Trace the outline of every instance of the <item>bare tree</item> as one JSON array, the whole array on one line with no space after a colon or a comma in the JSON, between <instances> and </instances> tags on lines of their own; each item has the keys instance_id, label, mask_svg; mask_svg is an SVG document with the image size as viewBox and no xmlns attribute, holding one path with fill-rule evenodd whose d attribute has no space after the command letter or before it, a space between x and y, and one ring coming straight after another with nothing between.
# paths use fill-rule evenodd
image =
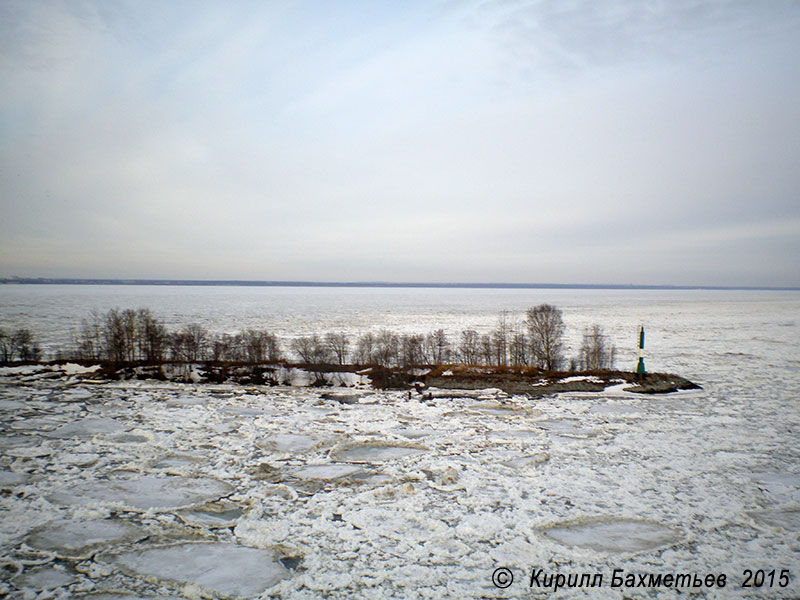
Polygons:
<instances>
[{"instance_id":1,"label":"bare tree","mask_svg":"<svg viewBox=\"0 0 800 600\"><path fill-rule=\"evenodd\" d=\"M425 341L425 347L426 363L433 365L439 365L449 363L451 356L451 352L450 343L443 329L438 329L427 334Z\"/></svg>"},{"instance_id":2,"label":"bare tree","mask_svg":"<svg viewBox=\"0 0 800 600\"><path fill-rule=\"evenodd\" d=\"M493 363L499 366L504 366L507 364L508 352L508 337L509 333L508 320L508 312L502 311L498 319L498 324L491 334L493 350Z\"/></svg>"},{"instance_id":3,"label":"bare tree","mask_svg":"<svg viewBox=\"0 0 800 600\"><path fill-rule=\"evenodd\" d=\"M91 359L98 359L106 357L103 336L103 320L97 311L92 311L88 320L84 319L81 325L81 329L78 340L79 353L82 358Z\"/></svg>"},{"instance_id":4,"label":"bare tree","mask_svg":"<svg viewBox=\"0 0 800 600\"><path fill-rule=\"evenodd\" d=\"M172 354L174 359L189 362L194 362L206 359L209 339L209 333L205 328L197 324L189 324L181 330L171 335L169 341Z\"/></svg>"},{"instance_id":5,"label":"bare tree","mask_svg":"<svg viewBox=\"0 0 800 600\"><path fill-rule=\"evenodd\" d=\"M536 366L548 370L558 370L563 365L563 337L565 328L560 310L550 304L541 304L528 310L526 314L526 325L528 329L532 355Z\"/></svg>"},{"instance_id":6,"label":"bare tree","mask_svg":"<svg viewBox=\"0 0 800 600\"><path fill-rule=\"evenodd\" d=\"M420 365L425 361L424 348L424 336L417 334L404 334L400 340L401 362L402 366L409 366Z\"/></svg>"},{"instance_id":7,"label":"bare tree","mask_svg":"<svg viewBox=\"0 0 800 600\"><path fill-rule=\"evenodd\" d=\"M132 332L127 329L133 328L135 321L130 318L130 313L134 311L127 310L123 311L115 308L108 311L104 317L102 333L103 337L103 353L108 360L115 362L124 362L132 359L131 354L132 350L131 345L131 341L135 336L135 330Z\"/></svg>"},{"instance_id":8,"label":"bare tree","mask_svg":"<svg viewBox=\"0 0 800 600\"><path fill-rule=\"evenodd\" d=\"M582 370L590 370L613 369L613 365L615 352L615 347L609 344L607 339L601 327L595 324L590 328L584 331L578 362Z\"/></svg>"},{"instance_id":9,"label":"bare tree","mask_svg":"<svg viewBox=\"0 0 800 600\"><path fill-rule=\"evenodd\" d=\"M376 363L385 367L395 366L399 363L400 346L399 339L397 335L391 331L383 329L375 336L375 349L373 358Z\"/></svg>"},{"instance_id":10,"label":"bare tree","mask_svg":"<svg viewBox=\"0 0 800 600\"><path fill-rule=\"evenodd\" d=\"M120 314L121 322L121 331L124 338L125 360L130 361L136 360L137 345L136 341L137 335L137 331L136 326L137 322L136 313L133 309L126 309Z\"/></svg>"},{"instance_id":11,"label":"bare tree","mask_svg":"<svg viewBox=\"0 0 800 600\"><path fill-rule=\"evenodd\" d=\"M192 361L196 361L205 359L209 337L209 332L202 326L198 324L189 324L184 329L186 340L185 339L187 360Z\"/></svg>"},{"instance_id":12,"label":"bare tree","mask_svg":"<svg viewBox=\"0 0 800 600\"><path fill-rule=\"evenodd\" d=\"M563 337L565 329L560 310L548 304L542 304L528 309L524 321L510 321L507 312L500 313L496 328L483 336L471 328L462 331L457 346L451 344L442 328L423 334L397 334L389 330L363 333L354 345L346 334L330 332L322 338L316 334L295 339L291 344L292 351L307 365L347 364L348 359L363 364L374 364L390 367L401 365L440 365L455 360L465 364L506 365L522 366L532 364L542 369L555 370L563 368ZM200 325L192 324L172 333L147 309L132 310L115 308L102 315L95 313L82 321L80 329L74 336L74 354L66 354L83 359L122 362L140 360L157 363L169 358L180 361L193 362L207 359L261 362L282 360L279 339L265 330L248 330L236 335L212 335ZM600 326L594 325L584 332L579 354L573 360L575 367L588 370L613 368L615 349L608 341ZM0 361L36 360L42 353L29 330L20 329L12 333L0 331Z\"/></svg>"},{"instance_id":13,"label":"bare tree","mask_svg":"<svg viewBox=\"0 0 800 600\"><path fill-rule=\"evenodd\" d=\"M165 359L168 333L164 325L154 317L149 309L142 308L137 311L130 309L122 310L114 308L102 316L93 311L88 319L83 319L79 331L73 336L74 354L77 358L88 360L97 360L104 359L116 362L143 360L150 362L159 362Z\"/></svg>"},{"instance_id":14,"label":"bare tree","mask_svg":"<svg viewBox=\"0 0 800 600\"><path fill-rule=\"evenodd\" d=\"M35 340L33 334L29 329L23 328L19 328L12 333L10 337L10 347L9 360L12 360L14 356L23 361L34 361L41 359L41 350L38 344Z\"/></svg>"},{"instance_id":15,"label":"bare tree","mask_svg":"<svg viewBox=\"0 0 800 600\"><path fill-rule=\"evenodd\" d=\"M314 345L315 343L312 337L303 336L292 340L291 345L292 351L299 357L301 362L306 364L310 364L313 362L314 352Z\"/></svg>"},{"instance_id":16,"label":"bare tree","mask_svg":"<svg viewBox=\"0 0 800 600\"><path fill-rule=\"evenodd\" d=\"M480 336L479 345L481 363L488 366L493 364L494 354L494 346L491 334L484 334Z\"/></svg>"},{"instance_id":17,"label":"bare tree","mask_svg":"<svg viewBox=\"0 0 800 600\"><path fill-rule=\"evenodd\" d=\"M0 362L11 362L16 360L27 361L39 360L41 357L41 350L34 337L34 335L28 328L19 328L9 333L0 328Z\"/></svg>"},{"instance_id":18,"label":"bare tree","mask_svg":"<svg viewBox=\"0 0 800 600\"><path fill-rule=\"evenodd\" d=\"M223 334L214 338L210 345L210 356L213 361L223 361L238 360L233 356L238 353L238 349L240 345L241 340L239 336L233 336L224 332Z\"/></svg>"},{"instance_id":19,"label":"bare tree","mask_svg":"<svg viewBox=\"0 0 800 600\"><path fill-rule=\"evenodd\" d=\"M283 356L283 352L279 338L274 334L270 333L266 335L266 355L269 362L277 362L282 360Z\"/></svg>"},{"instance_id":20,"label":"bare tree","mask_svg":"<svg viewBox=\"0 0 800 600\"><path fill-rule=\"evenodd\" d=\"M477 331L470 329L461 331L461 337L458 349L458 356L461 362L465 364L478 364L480 357L480 352L479 343L480 337Z\"/></svg>"},{"instance_id":21,"label":"bare tree","mask_svg":"<svg viewBox=\"0 0 800 600\"><path fill-rule=\"evenodd\" d=\"M325 342L331 355L333 355L337 361L339 365L343 365L347 363L349 352L350 341L348 337L345 333L335 333L331 332L326 334L325 338Z\"/></svg>"},{"instance_id":22,"label":"bare tree","mask_svg":"<svg viewBox=\"0 0 800 600\"><path fill-rule=\"evenodd\" d=\"M2 328L0 328L0 362L10 362L11 358L11 347L10 338Z\"/></svg>"},{"instance_id":23,"label":"bare tree","mask_svg":"<svg viewBox=\"0 0 800 600\"><path fill-rule=\"evenodd\" d=\"M136 325L135 329L138 348L138 359L150 362L157 363L163 361L166 353L168 333L164 324L154 317L150 310L145 308L140 308L136 314Z\"/></svg>"},{"instance_id":24,"label":"bare tree","mask_svg":"<svg viewBox=\"0 0 800 600\"><path fill-rule=\"evenodd\" d=\"M242 340L244 347L244 352L247 358L250 363L261 363L265 361L266 355L266 332L250 329L244 332L242 336Z\"/></svg>"},{"instance_id":25,"label":"bare tree","mask_svg":"<svg viewBox=\"0 0 800 600\"><path fill-rule=\"evenodd\" d=\"M248 361L252 363L273 362L280 360L280 346L277 337L265 330L259 330L249 329L234 339L240 350L235 353L240 355Z\"/></svg>"},{"instance_id":26,"label":"bare tree","mask_svg":"<svg viewBox=\"0 0 800 600\"><path fill-rule=\"evenodd\" d=\"M375 362L374 358L376 342L374 334L371 332L366 332L359 337L356 348L356 361L360 364L370 364Z\"/></svg>"},{"instance_id":27,"label":"bare tree","mask_svg":"<svg viewBox=\"0 0 800 600\"><path fill-rule=\"evenodd\" d=\"M512 335L509 347L510 358L512 366L524 366L529 364L529 343L527 338L522 331L516 330Z\"/></svg>"},{"instance_id":28,"label":"bare tree","mask_svg":"<svg viewBox=\"0 0 800 600\"><path fill-rule=\"evenodd\" d=\"M104 317L102 334L103 334L104 353L107 359L116 362L132 361L136 359L136 312L131 309L121 310L117 308L108 311Z\"/></svg>"},{"instance_id":29,"label":"bare tree","mask_svg":"<svg viewBox=\"0 0 800 600\"><path fill-rule=\"evenodd\" d=\"M293 351L300 357L301 361L307 364L328 364L332 362L332 356L327 346L316 333L311 336L307 336L294 339L291 345Z\"/></svg>"}]
</instances>

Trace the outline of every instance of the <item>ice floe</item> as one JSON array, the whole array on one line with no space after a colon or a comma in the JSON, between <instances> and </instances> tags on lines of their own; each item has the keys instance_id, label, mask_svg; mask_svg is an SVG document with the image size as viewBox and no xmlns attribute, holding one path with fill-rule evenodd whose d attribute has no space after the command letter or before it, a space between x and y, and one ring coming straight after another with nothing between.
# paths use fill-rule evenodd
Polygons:
<instances>
[{"instance_id":1,"label":"ice floe","mask_svg":"<svg viewBox=\"0 0 800 600\"><path fill-rule=\"evenodd\" d=\"M227 502L214 502L192 509L181 510L177 513L180 518L188 524L211 528L218 528L234 526L236 522L244 513L244 509L236 504Z\"/></svg>"},{"instance_id":2,"label":"ice floe","mask_svg":"<svg viewBox=\"0 0 800 600\"><path fill-rule=\"evenodd\" d=\"M427 437L436 434L436 431L431 429L415 428L397 428L393 430L394 433L408 439L419 439Z\"/></svg>"},{"instance_id":3,"label":"ice floe","mask_svg":"<svg viewBox=\"0 0 800 600\"><path fill-rule=\"evenodd\" d=\"M209 593L229 598L252 598L261 594L289 575L289 571L281 564L273 551L230 544L212 543L186 543L157 548L143 549L105 556L103 560L129 573L142 576L150 580L171 582L185 590L187 585L197 595Z\"/></svg>"},{"instance_id":4,"label":"ice floe","mask_svg":"<svg viewBox=\"0 0 800 600\"><path fill-rule=\"evenodd\" d=\"M99 434L105 434L117 432L123 429L123 425L111 418L97 417L99 418L84 418L64 425L52 431L47 433L47 437L57 438L90 437Z\"/></svg>"},{"instance_id":5,"label":"ice floe","mask_svg":"<svg viewBox=\"0 0 800 600\"><path fill-rule=\"evenodd\" d=\"M149 468L170 473L174 473L180 475L197 470L200 463L204 462L203 457L198 455L187 455L170 455L162 457L152 462Z\"/></svg>"},{"instance_id":6,"label":"ice floe","mask_svg":"<svg viewBox=\"0 0 800 600\"><path fill-rule=\"evenodd\" d=\"M29 475L5 470L0 470L0 489L8 489L26 483L29 479Z\"/></svg>"},{"instance_id":7,"label":"ice floe","mask_svg":"<svg viewBox=\"0 0 800 600\"><path fill-rule=\"evenodd\" d=\"M614 417L618 416L623 417L637 416L642 414L642 410L634 406L616 403L604 403L594 405L589 411L594 414L606 415Z\"/></svg>"},{"instance_id":8,"label":"ice floe","mask_svg":"<svg viewBox=\"0 0 800 600\"><path fill-rule=\"evenodd\" d=\"M55 567L40 567L24 572L13 579L13 583L16 587L24 589L30 589L40 592L62 587L70 584L76 581L76 577L63 569Z\"/></svg>"},{"instance_id":9,"label":"ice floe","mask_svg":"<svg viewBox=\"0 0 800 600\"><path fill-rule=\"evenodd\" d=\"M783 529L795 533L800 532L800 509L765 509L767 510L753 511L748 513L758 524L770 527Z\"/></svg>"},{"instance_id":10,"label":"ice floe","mask_svg":"<svg viewBox=\"0 0 800 600\"><path fill-rule=\"evenodd\" d=\"M100 456L95 453L66 453L59 455L59 459L64 463L68 465L74 465L78 467L88 467L94 465L99 460Z\"/></svg>"},{"instance_id":11,"label":"ice floe","mask_svg":"<svg viewBox=\"0 0 800 600\"><path fill-rule=\"evenodd\" d=\"M93 393L91 390L83 389L72 389L56 394L55 399L62 402L84 402L93 399Z\"/></svg>"},{"instance_id":12,"label":"ice floe","mask_svg":"<svg viewBox=\"0 0 800 600\"><path fill-rule=\"evenodd\" d=\"M300 479L317 480L334 480L347 477L363 471L360 468L355 466L343 464L321 464L317 465L310 465L292 472L293 476Z\"/></svg>"},{"instance_id":13,"label":"ice floe","mask_svg":"<svg viewBox=\"0 0 800 600\"><path fill-rule=\"evenodd\" d=\"M320 441L317 437L299 434L279 433L256 440L256 446L263 449L270 449L281 452L293 453L300 452L305 452L317 445Z\"/></svg>"},{"instance_id":14,"label":"ice floe","mask_svg":"<svg viewBox=\"0 0 800 600\"><path fill-rule=\"evenodd\" d=\"M775 501L782 502L796 501L800 502L800 475L791 473L756 473L754 478L759 488L763 490L768 497Z\"/></svg>"},{"instance_id":15,"label":"ice floe","mask_svg":"<svg viewBox=\"0 0 800 600\"><path fill-rule=\"evenodd\" d=\"M473 404L469 406L469 409L484 414L505 417L511 417L530 411L515 404L506 404L494 402L483 402L481 403Z\"/></svg>"},{"instance_id":16,"label":"ice floe","mask_svg":"<svg viewBox=\"0 0 800 600\"><path fill-rule=\"evenodd\" d=\"M17 445L6 449L4 453L11 457L24 458L40 458L49 456L52 454L52 450L50 446L46 444L39 445Z\"/></svg>"},{"instance_id":17,"label":"ice floe","mask_svg":"<svg viewBox=\"0 0 800 600\"><path fill-rule=\"evenodd\" d=\"M63 422L55 420L51 418L31 418L27 419L22 419L15 421L10 424L11 429L22 432L27 431L50 431L63 424Z\"/></svg>"},{"instance_id":18,"label":"ice floe","mask_svg":"<svg viewBox=\"0 0 800 600\"><path fill-rule=\"evenodd\" d=\"M110 544L141 539L147 536L147 532L125 521L106 519L102 520L86 520L74 521L62 520L51 522L35 530L28 536L26 543L33 548L53 552L61 556L72 558L86 558L99 548L103 548Z\"/></svg>"},{"instance_id":19,"label":"ice floe","mask_svg":"<svg viewBox=\"0 0 800 600\"><path fill-rule=\"evenodd\" d=\"M232 486L222 481L209 478L173 477L158 477L151 474L129 479L98 480L60 489L48 495L46 499L57 504L68 505L79 505L99 503L115 504L119 503L127 507L144 510L153 509L168 509L181 508L216 499L230 494L233 490Z\"/></svg>"},{"instance_id":20,"label":"ice floe","mask_svg":"<svg viewBox=\"0 0 800 600\"><path fill-rule=\"evenodd\" d=\"M526 469L535 468L549 460L550 456L544 452L534 454L518 456L505 461L502 464L513 468L522 470Z\"/></svg>"},{"instance_id":21,"label":"ice floe","mask_svg":"<svg viewBox=\"0 0 800 600\"><path fill-rule=\"evenodd\" d=\"M557 524L543 530L545 535L565 545L589 548L601 552L641 552L677 543L684 535L676 528L649 521L630 518L595 518Z\"/></svg>"},{"instance_id":22,"label":"ice floe","mask_svg":"<svg viewBox=\"0 0 800 600\"><path fill-rule=\"evenodd\" d=\"M561 436L566 436L580 438L584 438L595 435L595 431L586 428L579 419L571 419L551 419L536 421L535 425L551 433Z\"/></svg>"},{"instance_id":23,"label":"ice floe","mask_svg":"<svg viewBox=\"0 0 800 600\"><path fill-rule=\"evenodd\" d=\"M375 443L366 443L364 444L354 444L334 451L330 454L335 460L347 462L378 462L397 459L427 452L429 449L409 446L399 446L387 444Z\"/></svg>"},{"instance_id":24,"label":"ice floe","mask_svg":"<svg viewBox=\"0 0 800 600\"><path fill-rule=\"evenodd\" d=\"M75 597L82 600L183 600L185 596L177 597L179 596L149 595L144 595L122 592L113 592L103 591L79 595Z\"/></svg>"}]
</instances>

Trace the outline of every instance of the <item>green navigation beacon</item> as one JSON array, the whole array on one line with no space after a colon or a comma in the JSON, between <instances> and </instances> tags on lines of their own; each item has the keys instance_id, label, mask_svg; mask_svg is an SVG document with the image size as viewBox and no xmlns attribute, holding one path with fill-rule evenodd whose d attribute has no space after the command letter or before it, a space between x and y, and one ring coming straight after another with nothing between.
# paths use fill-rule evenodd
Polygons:
<instances>
[{"instance_id":1,"label":"green navigation beacon","mask_svg":"<svg viewBox=\"0 0 800 600\"><path fill-rule=\"evenodd\" d=\"M644 328L642 324L639 331L639 351L638 362L636 370L637 375L645 375L644 354L644 343L645 337Z\"/></svg>"}]
</instances>

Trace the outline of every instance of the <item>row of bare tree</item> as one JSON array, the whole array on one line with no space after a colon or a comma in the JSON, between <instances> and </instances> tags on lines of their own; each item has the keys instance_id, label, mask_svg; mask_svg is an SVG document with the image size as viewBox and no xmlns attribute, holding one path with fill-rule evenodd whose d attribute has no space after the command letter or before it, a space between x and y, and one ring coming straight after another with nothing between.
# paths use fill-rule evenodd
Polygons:
<instances>
[{"instance_id":1,"label":"row of bare tree","mask_svg":"<svg viewBox=\"0 0 800 600\"><path fill-rule=\"evenodd\" d=\"M561 311L548 303L527 309L523 320L512 320L507 313L501 313L496 326L488 334L466 328L452 341L441 328L425 334L393 332L386 330L365 333L353 338L344 333L332 332L294 338L289 343L288 358L277 336L267 331L250 329L234 334L213 334L199 324L191 324L172 332L148 309L113 309L104 314L93 313L82 322L70 351L58 356L87 360L105 360L117 363L136 362L159 363L167 360L184 362L211 361L262 363L293 359L312 365L349 364L395 366L462 364L497 366L531 366L547 370L592 370L613 368L615 349L608 341L600 326L595 325L585 331L578 355L567 363L564 356L564 325ZM41 353L29 329L19 329L9 335L0 330L0 361L39 360Z\"/></svg>"},{"instance_id":2,"label":"row of bare tree","mask_svg":"<svg viewBox=\"0 0 800 600\"><path fill-rule=\"evenodd\" d=\"M564 341L565 327L560 309L548 304L541 304L527 310L523 320L511 321L507 313L501 313L496 326L490 333L482 334L470 329L462 331L455 352L455 362L499 366L532 366L547 370L562 370L567 366L564 354ZM600 326L594 325L584 332L578 357L569 360L569 369L594 370L613 368L615 349L608 341Z\"/></svg>"},{"instance_id":3,"label":"row of bare tree","mask_svg":"<svg viewBox=\"0 0 800 600\"><path fill-rule=\"evenodd\" d=\"M112 309L103 315L93 313L89 319L84 319L74 339L74 357L85 360L107 360L118 363L140 361L156 363L168 360L191 362L211 360L216 361L237 361L255 363L274 362L282 359L279 341L276 336L265 331L249 330L233 335L228 334L214 335L201 325L191 324L172 332L147 309L131 310Z\"/></svg>"},{"instance_id":4,"label":"row of bare tree","mask_svg":"<svg viewBox=\"0 0 800 600\"><path fill-rule=\"evenodd\" d=\"M7 363L17 360L22 361L32 361L39 360L41 356L41 350L32 333L29 329L23 328L19 328L9 333L0 328L0 362Z\"/></svg>"},{"instance_id":5,"label":"row of bare tree","mask_svg":"<svg viewBox=\"0 0 800 600\"><path fill-rule=\"evenodd\" d=\"M565 328L560 310L550 304L542 304L528 309L523 320L512 321L506 312L501 314L493 331L482 334L473 329L464 329L454 342L440 328L425 334L396 333L389 330L365 333L354 339L344 333L332 332L294 338L288 344L292 357L306 364L374 364L388 367L420 365L469 364L496 366L532 366L547 370L563 370L566 366L563 349ZM250 329L237 334L214 335L200 325L192 324L171 333L148 309L130 310L112 309L103 315L95 314L83 321L75 340L74 357L89 360L101 359L117 362L205 361L276 362L286 358L280 340L271 332ZM598 324L584 332L578 357L570 361L568 368L586 370L613 368L614 350Z\"/></svg>"}]
</instances>

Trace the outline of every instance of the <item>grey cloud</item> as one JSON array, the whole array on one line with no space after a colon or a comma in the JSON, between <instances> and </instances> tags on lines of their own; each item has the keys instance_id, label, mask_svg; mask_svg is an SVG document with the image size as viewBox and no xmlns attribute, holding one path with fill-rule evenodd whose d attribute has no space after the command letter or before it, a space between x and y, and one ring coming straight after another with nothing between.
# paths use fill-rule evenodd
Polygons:
<instances>
[{"instance_id":1,"label":"grey cloud","mask_svg":"<svg viewBox=\"0 0 800 600\"><path fill-rule=\"evenodd\" d=\"M0 99L0 274L86 276L293 279L556 281L671 283L800 284L800 276L790 259L798 254L798 240L783 224L797 222L800 154L800 47L791 34L799 12L792 3L634 3L610 2L450 4L335 8L326 3L275 6L176 2L156 11L137 3L7 3L0 72L10 91Z\"/></svg>"},{"instance_id":2,"label":"grey cloud","mask_svg":"<svg viewBox=\"0 0 800 600\"><path fill-rule=\"evenodd\" d=\"M512 53L547 68L578 69L655 59L665 61L703 58L703 54L714 55L773 36L793 36L800 18L797 4L791 0L755 3L744 0L700 0L685 2L652 1L647 3L612 0L567 0L562 2L523 1L518 2L481 4L477 10L480 20L489 20Z\"/></svg>"}]
</instances>

